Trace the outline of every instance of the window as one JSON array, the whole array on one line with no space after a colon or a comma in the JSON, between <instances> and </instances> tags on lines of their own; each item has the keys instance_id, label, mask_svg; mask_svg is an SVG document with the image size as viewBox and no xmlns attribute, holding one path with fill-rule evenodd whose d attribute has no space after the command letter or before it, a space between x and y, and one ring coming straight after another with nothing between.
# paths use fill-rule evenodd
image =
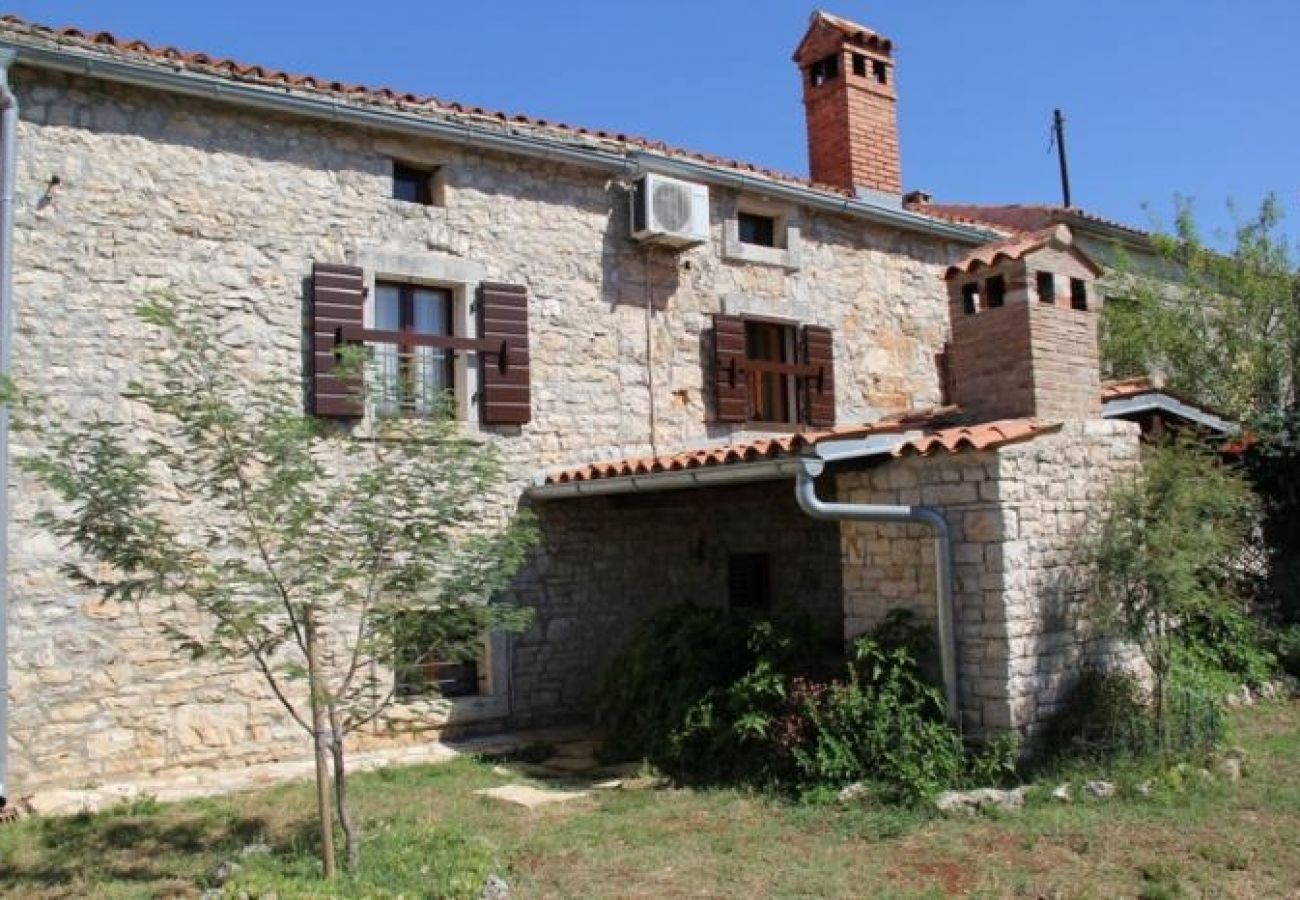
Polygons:
<instances>
[{"instance_id":1,"label":"window","mask_svg":"<svg viewBox=\"0 0 1300 900\"><path fill-rule=\"evenodd\" d=\"M398 614L396 633L394 637L395 649L394 671L396 696L404 698L431 696L450 698L477 696L481 694L480 659L472 655L468 659L453 654L449 660L439 660L429 648L441 637L445 637L438 612L409 611Z\"/></svg>"},{"instance_id":2,"label":"window","mask_svg":"<svg viewBox=\"0 0 1300 900\"><path fill-rule=\"evenodd\" d=\"M402 162L393 161L393 199L426 206L434 204L434 182L436 170L419 168Z\"/></svg>"},{"instance_id":3,"label":"window","mask_svg":"<svg viewBox=\"0 0 1300 900\"><path fill-rule=\"evenodd\" d=\"M1040 271L1036 273L1036 284L1038 295L1040 302L1050 304L1054 304L1056 299L1055 280L1054 275L1050 272Z\"/></svg>"},{"instance_id":4,"label":"window","mask_svg":"<svg viewBox=\"0 0 1300 900\"><path fill-rule=\"evenodd\" d=\"M380 411L390 414L401 412L424 414L448 411L449 396L454 390L454 354L447 349L416 345L401 338L416 335L434 335L448 337L454 335L452 291L443 288L379 282L375 285L374 308L374 330L398 334L398 341L374 344L374 357L379 383L375 390Z\"/></svg>"},{"instance_id":5,"label":"window","mask_svg":"<svg viewBox=\"0 0 1300 900\"><path fill-rule=\"evenodd\" d=\"M1004 276L996 275L985 280L985 293L988 308L997 308L1005 305L1006 283Z\"/></svg>"},{"instance_id":6,"label":"window","mask_svg":"<svg viewBox=\"0 0 1300 900\"><path fill-rule=\"evenodd\" d=\"M771 561L769 553L733 553L728 556L728 604L731 609L748 609L762 611L769 611L772 605L771 586Z\"/></svg>"},{"instance_id":7,"label":"window","mask_svg":"<svg viewBox=\"0 0 1300 900\"><path fill-rule=\"evenodd\" d=\"M737 215L738 238L742 243L767 247L777 247L777 221L775 217L749 212L740 211Z\"/></svg>"},{"instance_id":8,"label":"window","mask_svg":"<svg viewBox=\"0 0 1300 900\"><path fill-rule=\"evenodd\" d=\"M1075 278L1070 278L1071 298L1071 305L1072 309L1084 311L1088 309L1087 294L1087 284L1083 279Z\"/></svg>"},{"instance_id":9,"label":"window","mask_svg":"<svg viewBox=\"0 0 1300 900\"><path fill-rule=\"evenodd\" d=\"M795 388L795 378L792 374L751 368L748 373L748 416L751 421L767 423L794 424L797 419ZM750 362L788 364L794 361L795 326L756 321L745 321L746 360Z\"/></svg>"},{"instance_id":10,"label":"window","mask_svg":"<svg viewBox=\"0 0 1300 900\"><path fill-rule=\"evenodd\" d=\"M973 282L963 285L962 292L963 310L966 315L973 315L977 313L979 309L979 285Z\"/></svg>"},{"instance_id":11,"label":"window","mask_svg":"<svg viewBox=\"0 0 1300 900\"><path fill-rule=\"evenodd\" d=\"M852 53L852 67L854 76L864 77L867 73L867 58L861 54Z\"/></svg>"},{"instance_id":12,"label":"window","mask_svg":"<svg viewBox=\"0 0 1300 900\"><path fill-rule=\"evenodd\" d=\"M872 59L872 70L874 79L881 85L887 84L888 78L888 67L886 63L881 60Z\"/></svg>"},{"instance_id":13,"label":"window","mask_svg":"<svg viewBox=\"0 0 1300 900\"><path fill-rule=\"evenodd\" d=\"M837 54L832 54L812 64L808 69L811 87L817 87L839 76L839 58Z\"/></svg>"}]
</instances>

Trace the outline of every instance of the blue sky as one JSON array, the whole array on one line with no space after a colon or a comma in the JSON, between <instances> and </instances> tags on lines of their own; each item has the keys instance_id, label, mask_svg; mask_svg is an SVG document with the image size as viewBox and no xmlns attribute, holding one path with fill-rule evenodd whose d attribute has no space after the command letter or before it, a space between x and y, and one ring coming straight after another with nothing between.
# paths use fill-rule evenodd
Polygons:
<instances>
[{"instance_id":1,"label":"blue sky","mask_svg":"<svg viewBox=\"0 0 1300 900\"><path fill-rule=\"evenodd\" d=\"M1291 235L1300 234L1300 7L1294 0L1089 0L1082 2L933 0L837 0L825 7L894 38L897 46L904 184L953 202L1056 202L1060 195L1055 158L1047 153L1051 110L1058 105L1067 113L1074 201L1090 211L1145 227L1171 218L1176 193L1192 197L1207 235L1230 229L1229 199L1249 213L1270 190L1282 197ZM798 174L807 172L799 81L789 57L815 5L787 0L665 0L632 4L611 0L342 3L335 0L222 0L216 3L175 0L8 0L0 8L41 24L68 25L233 57L271 67L405 90L582 125L621 130Z\"/></svg>"}]
</instances>

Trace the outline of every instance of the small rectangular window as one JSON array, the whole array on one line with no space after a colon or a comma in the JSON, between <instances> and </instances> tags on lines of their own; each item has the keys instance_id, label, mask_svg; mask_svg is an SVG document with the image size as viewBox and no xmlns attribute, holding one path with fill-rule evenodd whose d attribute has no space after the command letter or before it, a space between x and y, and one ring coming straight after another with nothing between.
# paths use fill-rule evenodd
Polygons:
<instances>
[{"instance_id":1,"label":"small rectangular window","mask_svg":"<svg viewBox=\"0 0 1300 900\"><path fill-rule=\"evenodd\" d=\"M1056 298L1055 283L1055 279L1053 274L1049 272L1040 271L1036 273L1036 284L1039 300L1044 303L1054 303Z\"/></svg>"},{"instance_id":2,"label":"small rectangular window","mask_svg":"<svg viewBox=\"0 0 1300 900\"><path fill-rule=\"evenodd\" d=\"M746 212L739 212L737 216L738 240L743 243L768 247L777 247L777 221L774 217Z\"/></svg>"},{"instance_id":3,"label":"small rectangular window","mask_svg":"<svg viewBox=\"0 0 1300 900\"><path fill-rule=\"evenodd\" d=\"M1004 276L996 275L985 280L985 295L988 308L997 308L1005 305L1006 283Z\"/></svg>"},{"instance_id":4,"label":"small rectangular window","mask_svg":"<svg viewBox=\"0 0 1300 900\"><path fill-rule=\"evenodd\" d=\"M816 87L836 78L839 73L839 59L837 54L832 54L812 64L809 68L809 77L811 86Z\"/></svg>"},{"instance_id":5,"label":"small rectangular window","mask_svg":"<svg viewBox=\"0 0 1300 900\"><path fill-rule=\"evenodd\" d=\"M771 583L771 561L769 553L734 553L728 555L728 604L731 609L748 609L760 611L769 611L772 606Z\"/></svg>"},{"instance_id":6,"label":"small rectangular window","mask_svg":"<svg viewBox=\"0 0 1300 900\"><path fill-rule=\"evenodd\" d=\"M423 205L433 205L433 182L436 170L419 168L402 162L393 161L393 199Z\"/></svg>"},{"instance_id":7,"label":"small rectangular window","mask_svg":"<svg viewBox=\"0 0 1300 900\"><path fill-rule=\"evenodd\" d=\"M888 78L888 67L886 63L880 60L872 60L872 66L873 76L877 82L882 85L887 84Z\"/></svg>"},{"instance_id":8,"label":"small rectangular window","mask_svg":"<svg viewBox=\"0 0 1300 900\"><path fill-rule=\"evenodd\" d=\"M966 283L962 288L963 311L967 315L973 315L977 313L979 309L979 288L977 283Z\"/></svg>"},{"instance_id":9,"label":"small rectangular window","mask_svg":"<svg viewBox=\"0 0 1300 900\"><path fill-rule=\"evenodd\" d=\"M867 73L867 59L862 54L854 53L852 56L852 65L854 76L864 77Z\"/></svg>"},{"instance_id":10,"label":"small rectangular window","mask_svg":"<svg viewBox=\"0 0 1300 900\"><path fill-rule=\"evenodd\" d=\"M1075 278L1070 278L1071 298L1071 305L1072 309L1085 311L1088 309L1087 290L1087 284L1083 279Z\"/></svg>"}]
</instances>

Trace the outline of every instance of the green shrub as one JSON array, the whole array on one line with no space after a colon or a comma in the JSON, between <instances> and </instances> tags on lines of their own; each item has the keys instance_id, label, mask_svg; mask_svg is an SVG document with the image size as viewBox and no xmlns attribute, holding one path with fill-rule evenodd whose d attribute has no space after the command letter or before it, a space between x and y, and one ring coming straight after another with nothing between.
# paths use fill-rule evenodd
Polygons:
<instances>
[{"instance_id":1,"label":"green shrub","mask_svg":"<svg viewBox=\"0 0 1300 900\"><path fill-rule=\"evenodd\" d=\"M909 802L976 778L985 784L1005 778L1015 758L1015 742L1003 741L978 753L967 753L958 732L946 722L943 695L921 675L915 655L933 651L929 630L914 623L909 613L891 613L876 632L856 642L845 676L837 681L819 678L807 668L810 629L798 624L768 622L737 614L682 605L663 612L645 625L605 680L600 710L613 748L623 755L641 755L678 779L693 783L742 783L818 795L857 781L869 782L881 799Z\"/></svg>"},{"instance_id":2,"label":"green shrub","mask_svg":"<svg viewBox=\"0 0 1300 900\"><path fill-rule=\"evenodd\" d=\"M1129 672L1085 669L1064 708L1050 720L1041 739L1040 756L1050 760L1075 759L1086 760L1153 755L1162 749L1160 726L1148 695L1135 676ZM1223 739L1224 721L1216 692L1195 669L1176 663L1167 693L1164 749L1174 755L1209 750Z\"/></svg>"},{"instance_id":3,"label":"green shrub","mask_svg":"<svg viewBox=\"0 0 1300 900\"><path fill-rule=\"evenodd\" d=\"M1237 608L1224 605L1201 610L1187 618L1181 630L1181 649L1184 657L1197 667L1218 670L1231 678L1230 689L1244 683L1254 687L1271 679L1277 671L1278 660L1270 646L1270 633L1259 622Z\"/></svg>"},{"instance_id":4,"label":"green shrub","mask_svg":"<svg viewBox=\"0 0 1300 900\"><path fill-rule=\"evenodd\" d=\"M1291 625L1278 629L1274 634L1274 642L1279 665L1282 671L1294 677L1300 678L1300 625Z\"/></svg>"}]
</instances>

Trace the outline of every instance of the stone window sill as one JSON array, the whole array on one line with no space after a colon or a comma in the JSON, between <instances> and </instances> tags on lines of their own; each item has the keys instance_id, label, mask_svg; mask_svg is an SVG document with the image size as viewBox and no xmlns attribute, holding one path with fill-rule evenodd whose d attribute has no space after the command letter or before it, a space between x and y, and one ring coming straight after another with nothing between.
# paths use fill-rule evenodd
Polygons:
<instances>
[{"instance_id":1,"label":"stone window sill","mask_svg":"<svg viewBox=\"0 0 1300 900\"><path fill-rule=\"evenodd\" d=\"M798 271L801 267L800 231L798 227L788 224L784 229L784 247L771 247L744 243L739 240L736 220L733 218L725 221L722 251L722 257L728 261L779 268L789 271Z\"/></svg>"}]
</instances>

